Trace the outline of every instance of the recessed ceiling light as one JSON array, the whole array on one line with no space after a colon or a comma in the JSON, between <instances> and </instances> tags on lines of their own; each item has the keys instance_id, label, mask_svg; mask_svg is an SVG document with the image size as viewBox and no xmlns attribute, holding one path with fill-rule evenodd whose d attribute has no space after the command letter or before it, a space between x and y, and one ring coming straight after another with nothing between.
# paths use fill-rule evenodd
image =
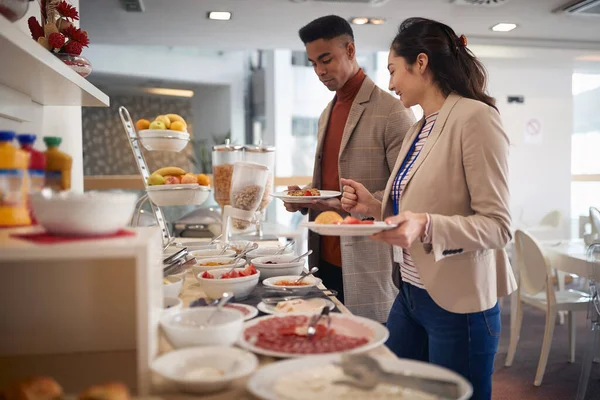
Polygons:
<instances>
[{"instance_id":1,"label":"recessed ceiling light","mask_svg":"<svg viewBox=\"0 0 600 400\"><path fill-rule=\"evenodd\" d=\"M351 23L353 24L360 25L364 25L369 23L369 19L365 17L356 17L351 19Z\"/></svg>"},{"instance_id":2,"label":"recessed ceiling light","mask_svg":"<svg viewBox=\"0 0 600 400\"><path fill-rule=\"evenodd\" d=\"M491 30L497 32L508 32L513 30L518 27L517 26L516 24L512 23L499 23L495 25L491 28Z\"/></svg>"},{"instance_id":3,"label":"recessed ceiling light","mask_svg":"<svg viewBox=\"0 0 600 400\"><path fill-rule=\"evenodd\" d=\"M177 89L159 88L147 88L145 91L146 93L159 95L179 97L185 97L190 98L194 96L194 91L190 90Z\"/></svg>"},{"instance_id":4,"label":"recessed ceiling light","mask_svg":"<svg viewBox=\"0 0 600 400\"><path fill-rule=\"evenodd\" d=\"M384 18L370 18L369 21L370 24L379 25L386 23Z\"/></svg>"},{"instance_id":5,"label":"recessed ceiling light","mask_svg":"<svg viewBox=\"0 0 600 400\"><path fill-rule=\"evenodd\" d=\"M225 21L230 20L232 15L231 12L217 11L213 11L209 12L207 17L212 20L218 20Z\"/></svg>"}]
</instances>

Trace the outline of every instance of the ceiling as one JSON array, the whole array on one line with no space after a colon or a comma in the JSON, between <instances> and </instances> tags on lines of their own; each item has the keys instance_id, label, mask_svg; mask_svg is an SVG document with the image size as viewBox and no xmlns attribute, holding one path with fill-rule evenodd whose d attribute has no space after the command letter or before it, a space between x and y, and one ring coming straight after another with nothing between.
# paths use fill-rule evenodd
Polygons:
<instances>
[{"instance_id":1,"label":"ceiling","mask_svg":"<svg viewBox=\"0 0 600 400\"><path fill-rule=\"evenodd\" d=\"M388 21L383 25L353 26L359 51L386 50L400 22L407 17L422 16L442 21L450 25L460 34L465 34L471 44L525 45L562 48L600 49L600 17L588 17L559 14L551 12L570 0L506 0L503 5L495 7L457 5L449 0L390 0L378 7L335 0L339 3L309 0L297 2L286 0L141 0L146 10L141 13L125 12L119 0L80 0L81 24L89 33L92 44L143 45L193 47L205 50L245 50L278 48L303 49L297 34L298 29L315 18L329 14L336 14L346 18L358 16L385 17ZM229 11L234 14L231 21L210 21L206 17L208 11ZM500 22L513 22L520 26L513 31L506 33L491 32L490 27Z\"/></svg>"}]
</instances>

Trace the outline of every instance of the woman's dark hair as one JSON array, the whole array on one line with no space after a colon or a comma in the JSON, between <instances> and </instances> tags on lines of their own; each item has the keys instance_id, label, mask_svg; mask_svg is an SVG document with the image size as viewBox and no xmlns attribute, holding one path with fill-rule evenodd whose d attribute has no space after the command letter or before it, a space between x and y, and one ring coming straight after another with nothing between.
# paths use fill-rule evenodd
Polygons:
<instances>
[{"instance_id":1,"label":"woman's dark hair","mask_svg":"<svg viewBox=\"0 0 600 400\"><path fill-rule=\"evenodd\" d=\"M495 108L495 99L486 93L487 74L483 65L466 46L466 40L464 36L458 37L452 28L442 23L424 18L408 18L400 26L398 32L392 43L391 48L396 56L404 57L408 65L414 64L419 54L424 53L429 57L428 66L436 83L446 96L454 92L466 98L475 99Z\"/></svg>"}]
</instances>

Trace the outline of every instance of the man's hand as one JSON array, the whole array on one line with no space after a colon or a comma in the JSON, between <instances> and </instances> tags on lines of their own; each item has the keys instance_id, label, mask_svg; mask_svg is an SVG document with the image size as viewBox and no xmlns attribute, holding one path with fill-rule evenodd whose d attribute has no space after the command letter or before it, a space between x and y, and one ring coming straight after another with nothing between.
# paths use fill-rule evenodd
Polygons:
<instances>
[{"instance_id":1,"label":"man's hand","mask_svg":"<svg viewBox=\"0 0 600 400\"><path fill-rule=\"evenodd\" d=\"M299 211L304 208L307 208L305 204L291 203L284 202L284 205L286 209L286 211L291 212L295 212ZM295 185L293 186L288 186L288 191L291 190L297 190L301 189L299 186Z\"/></svg>"},{"instance_id":2,"label":"man's hand","mask_svg":"<svg viewBox=\"0 0 600 400\"><path fill-rule=\"evenodd\" d=\"M427 222L427 215L422 213L418 214L410 212L402 212L397 215L386 219L385 222L389 224L398 224L398 227L393 229L381 232L374 235L371 237L375 240L383 241L389 244L401 247L405 249L409 248L415 241L420 239L424 235Z\"/></svg>"}]
</instances>

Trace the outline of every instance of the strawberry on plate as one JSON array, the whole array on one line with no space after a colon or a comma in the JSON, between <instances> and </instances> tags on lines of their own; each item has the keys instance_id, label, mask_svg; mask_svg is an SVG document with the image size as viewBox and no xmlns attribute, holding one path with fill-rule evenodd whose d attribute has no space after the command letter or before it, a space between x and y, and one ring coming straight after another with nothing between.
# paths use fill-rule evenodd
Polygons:
<instances>
[{"instance_id":1,"label":"strawberry on plate","mask_svg":"<svg viewBox=\"0 0 600 400\"><path fill-rule=\"evenodd\" d=\"M342 224L350 225L351 224L360 224L361 222L360 220L356 218L351 216L347 216L341 223Z\"/></svg>"}]
</instances>

